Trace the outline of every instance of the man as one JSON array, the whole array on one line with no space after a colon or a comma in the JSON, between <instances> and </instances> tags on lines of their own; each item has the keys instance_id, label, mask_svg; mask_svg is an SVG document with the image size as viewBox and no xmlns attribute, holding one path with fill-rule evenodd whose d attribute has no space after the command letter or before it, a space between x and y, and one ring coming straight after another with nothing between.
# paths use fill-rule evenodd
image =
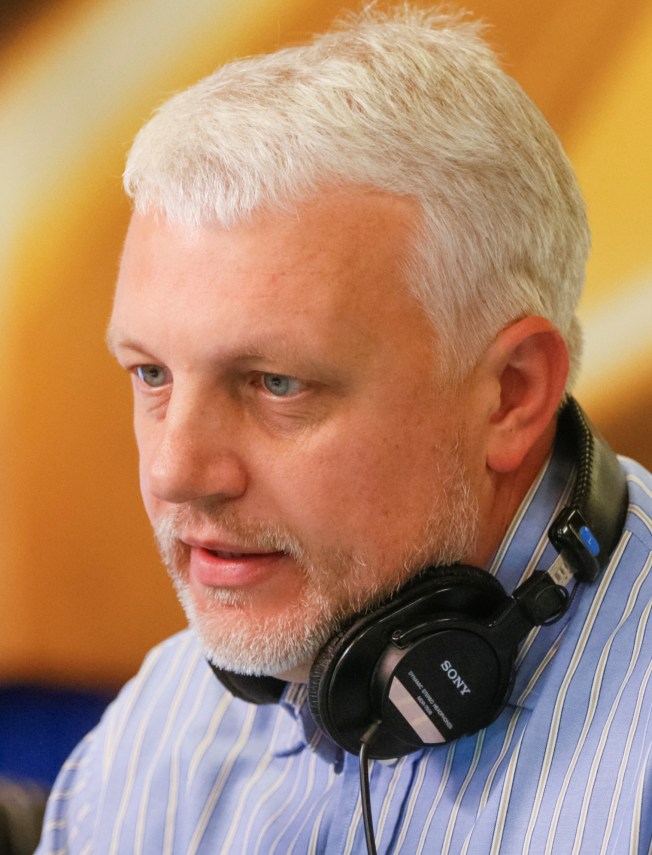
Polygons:
<instances>
[{"instance_id":1,"label":"man","mask_svg":"<svg viewBox=\"0 0 652 855\"><path fill-rule=\"evenodd\" d=\"M192 629L155 648L95 731L66 763L50 802L39 853L364 853L648 853L652 837L651 786L650 477L633 463L617 464L571 401L557 416L579 365L580 337L575 316L589 243L583 204L569 165L548 125L515 83L499 70L475 25L445 14L404 9L388 17L367 13L307 46L232 64L166 103L137 137L124 178L136 205L124 250L109 334L110 347L132 378L143 499ZM370 806L359 799L358 756L370 755Z\"/></svg>"}]
</instances>

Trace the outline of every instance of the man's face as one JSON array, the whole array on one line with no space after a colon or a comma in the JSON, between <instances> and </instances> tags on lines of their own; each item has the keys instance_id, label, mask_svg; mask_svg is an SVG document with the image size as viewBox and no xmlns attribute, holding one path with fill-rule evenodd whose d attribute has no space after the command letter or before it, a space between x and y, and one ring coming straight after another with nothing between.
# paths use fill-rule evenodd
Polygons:
<instances>
[{"instance_id":1,"label":"man's face","mask_svg":"<svg viewBox=\"0 0 652 855\"><path fill-rule=\"evenodd\" d=\"M422 565L471 558L475 531L475 505L470 488L478 463L466 440L464 412L472 400L472 386L454 394L437 387L437 339L417 300L409 293L401 273L415 211L407 200L359 192L327 194L298 208L297 215L257 214L251 222L227 229L214 225L191 228L169 224L163 216L134 216L125 244L110 333L116 357L132 373L142 495L166 563L191 621L215 665L235 671L302 676L316 652L346 616L383 597Z\"/></svg>"}]
</instances>

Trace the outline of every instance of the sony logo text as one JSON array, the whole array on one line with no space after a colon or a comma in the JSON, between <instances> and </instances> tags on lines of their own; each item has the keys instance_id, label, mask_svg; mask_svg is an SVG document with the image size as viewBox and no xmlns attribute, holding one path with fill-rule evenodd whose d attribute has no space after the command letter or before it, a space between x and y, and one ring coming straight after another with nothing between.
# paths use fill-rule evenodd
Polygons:
<instances>
[{"instance_id":1,"label":"sony logo text","mask_svg":"<svg viewBox=\"0 0 652 855\"><path fill-rule=\"evenodd\" d=\"M444 660L440 667L446 672L448 677L458 690L462 696L463 696L471 692L471 690L455 669L449 660Z\"/></svg>"}]
</instances>

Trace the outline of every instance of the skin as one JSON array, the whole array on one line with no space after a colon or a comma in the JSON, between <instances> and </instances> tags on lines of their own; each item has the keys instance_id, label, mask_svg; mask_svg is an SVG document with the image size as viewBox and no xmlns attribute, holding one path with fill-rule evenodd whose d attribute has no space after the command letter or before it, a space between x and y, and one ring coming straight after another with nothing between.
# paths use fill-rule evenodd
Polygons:
<instances>
[{"instance_id":1,"label":"skin","mask_svg":"<svg viewBox=\"0 0 652 855\"><path fill-rule=\"evenodd\" d=\"M522 318L500 331L464 384L446 389L437 375L437 335L401 276L401 266L419 212L410 200L354 189L323 194L298 206L295 216L257 212L249 222L226 229L214 223L193 228L169 223L162 214L134 215L125 243L109 334L110 347L133 378L141 489L147 513L155 527L175 517L167 547L176 582L209 650L220 646L231 634L242 633L242 646L252 648L274 628L280 638L297 631L300 620L320 626L387 592L427 561L458 560L482 566L496 549L520 501L548 453L567 370L566 346L554 328L542 318ZM444 538L468 503L476 535L451 546ZM308 648L280 672L291 679L305 679L311 658ZM470 494L456 496L462 479Z\"/></svg>"}]
</instances>

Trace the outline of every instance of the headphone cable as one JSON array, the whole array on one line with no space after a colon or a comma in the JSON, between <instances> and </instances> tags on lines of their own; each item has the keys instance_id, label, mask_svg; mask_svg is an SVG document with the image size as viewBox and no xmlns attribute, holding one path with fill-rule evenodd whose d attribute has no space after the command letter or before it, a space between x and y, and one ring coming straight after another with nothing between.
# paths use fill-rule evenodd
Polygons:
<instances>
[{"instance_id":1,"label":"headphone cable","mask_svg":"<svg viewBox=\"0 0 652 855\"><path fill-rule=\"evenodd\" d=\"M361 803L367 851L368 855L377 855L373 825L373 821L371 805L369 777L369 748L381 726L381 721L375 721L365 732L361 738L361 744L359 754L360 788Z\"/></svg>"}]
</instances>

